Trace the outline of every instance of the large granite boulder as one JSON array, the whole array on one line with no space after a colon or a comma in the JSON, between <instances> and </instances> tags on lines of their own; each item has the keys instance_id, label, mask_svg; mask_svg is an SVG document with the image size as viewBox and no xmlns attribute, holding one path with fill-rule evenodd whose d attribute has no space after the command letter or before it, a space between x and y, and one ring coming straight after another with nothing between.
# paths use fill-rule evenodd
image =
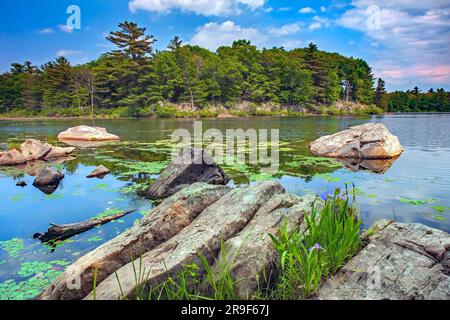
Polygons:
<instances>
[{"instance_id":1,"label":"large granite boulder","mask_svg":"<svg viewBox=\"0 0 450 320\"><path fill-rule=\"evenodd\" d=\"M96 127L92 127L84 125L72 127L58 135L58 139L64 142L66 140L71 141L69 140L82 141L107 141L120 140L120 138L116 135L108 133L105 128Z\"/></svg>"},{"instance_id":2,"label":"large granite boulder","mask_svg":"<svg viewBox=\"0 0 450 320\"><path fill-rule=\"evenodd\" d=\"M0 154L0 165L10 165L8 166L14 165L18 165L23 164L27 161L25 157L24 157L22 153L15 149L12 150L8 151L7 151Z\"/></svg>"},{"instance_id":3,"label":"large granite boulder","mask_svg":"<svg viewBox=\"0 0 450 320\"><path fill-rule=\"evenodd\" d=\"M372 123L368 123L363 125L352 127L350 129L339 132L335 134L322 137L316 140L310 144L310 149L313 154L320 156L340 158L373 159L389 159L397 157L404 151L397 137L391 134L383 124Z\"/></svg>"},{"instance_id":4,"label":"large granite boulder","mask_svg":"<svg viewBox=\"0 0 450 320\"><path fill-rule=\"evenodd\" d=\"M376 224L378 231L373 235L369 237L369 244L357 255L353 258L334 276L325 283L319 290L316 298L326 300L363 300L450 300L450 235L443 231L430 228L420 224L407 224L387 222L380 222Z\"/></svg>"},{"instance_id":5,"label":"large granite boulder","mask_svg":"<svg viewBox=\"0 0 450 320\"><path fill-rule=\"evenodd\" d=\"M20 149L25 158L29 161L37 160L42 159L48 155L52 149L52 147L50 144L34 139L28 139L21 145Z\"/></svg>"},{"instance_id":6,"label":"large granite boulder","mask_svg":"<svg viewBox=\"0 0 450 320\"><path fill-rule=\"evenodd\" d=\"M199 149L189 148L182 151L180 155L173 161L150 187L146 190L144 194L147 198L155 200L159 199L163 199L175 193L184 187L197 182L203 182L216 185L226 185L229 180L219 166L214 161L210 155L205 150Z\"/></svg>"}]
</instances>

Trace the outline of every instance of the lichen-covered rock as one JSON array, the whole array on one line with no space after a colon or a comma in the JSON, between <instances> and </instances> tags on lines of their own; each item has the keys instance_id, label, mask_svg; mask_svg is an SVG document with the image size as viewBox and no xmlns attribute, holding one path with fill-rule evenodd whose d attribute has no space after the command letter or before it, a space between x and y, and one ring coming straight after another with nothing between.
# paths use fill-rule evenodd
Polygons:
<instances>
[{"instance_id":1,"label":"lichen-covered rock","mask_svg":"<svg viewBox=\"0 0 450 320\"><path fill-rule=\"evenodd\" d=\"M324 284L319 290L316 298L326 300L330 299L349 300L450 300L450 235L444 231L438 230L419 224L389 223L383 229L377 226L378 232L369 237L369 244L357 255L353 258L333 277Z\"/></svg>"},{"instance_id":2,"label":"lichen-covered rock","mask_svg":"<svg viewBox=\"0 0 450 320\"><path fill-rule=\"evenodd\" d=\"M368 123L363 125L352 127L350 129L339 132L335 134L322 137L316 140L310 144L310 149L313 154L320 156L339 158L374 159L389 159L397 157L404 151L397 137L391 134L383 124L372 123Z\"/></svg>"},{"instance_id":3,"label":"lichen-covered rock","mask_svg":"<svg viewBox=\"0 0 450 320\"><path fill-rule=\"evenodd\" d=\"M308 195L301 197L286 193L273 196L267 203L263 205L244 229L234 237L225 242L223 250L226 252L219 254L218 260L213 267L220 275L220 266L227 266L236 281L236 292L241 299L250 299L260 291L265 289L270 281L276 278L276 274L277 264L280 258L278 253L274 246L269 234L277 235L281 226L286 222L288 229L294 229L304 223L304 214L310 214L313 204L321 202L320 198L314 195Z\"/></svg>"},{"instance_id":4,"label":"lichen-covered rock","mask_svg":"<svg viewBox=\"0 0 450 320\"><path fill-rule=\"evenodd\" d=\"M67 300L84 298L92 289L95 269L98 268L97 279L99 283L121 267L139 256L173 237L190 224L205 208L214 203L231 190L224 186L215 186L202 183L198 183L168 198L144 217L138 224L79 259L71 266L48 288L41 294L40 299L47 300Z\"/></svg>"},{"instance_id":5,"label":"lichen-covered rock","mask_svg":"<svg viewBox=\"0 0 450 320\"><path fill-rule=\"evenodd\" d=\"M3 152L0 156L0 165L9 165L7 166L24 164L26 162L26 158L24 157L22 153L17 150L14 149L6 152Z\"/></svg>"},{"instance_id":6,"label":"lichen-covered rock","mask_svg":"<svg viewBox=\"0 0 450 320\"><path fill-rule=\"evenodd\" d=\"M116 135L108 133L106 129L104 128L86 126L85 124L80 126L72 127L58 135L58 139L62 141L66 140L85 141L105 141L120 140L120 138Z\"/></svg>"},{"instance_id":7,"label":"lichen-covered rock","mask_svg":"<svg viewBox=\"0 0 450 320\"><path fill-rule=\"evenodd\" d=\"M202 255L211 264L221 245L222 241L226 241L241 231L253 217L260 207L276 194L285 193L283 187L277 182L263 182L254 186L235 189L229 192L216 202L208 207L188 226L175 236L166 242L142 255L142 259L137 259L134 263L138 265L142 262L142 268L146 269L145 284L136 284L134 269L132 263L126 264L115 273L120 281L120 288L115 275L111 275L97 286L96 293L96 300L114 300L120 297L133 298L136 291L136 285L144 285L144 296L149 288L165 281L168 277L179 274L184 266L194 263L201 265L198 254ZM93 299L92 293L85 299ZM187 188L182 191L191 189Z\"/></svg>"},{"instance_id":8,"label":"lichen-covered rock","mask_svg":"<svg viewBox=\"0 0 450 320\"><path fill-rule=\"evenodd\" d=\"M50 144L34 139L28 139L21 145L20 149L25 158L29 161L37 160L45 158L50 152L52 150L52 146Z\"/></svg>"},{"instance_id":9,"label":"lichen-covered rock","mask_svg":"<svg viewBox=\"0 0 450 320\"><path fill-rule=\"evenodd\" d=\"M163 199L177 192L182 188L190 185L196 182L204 182L209 184L222 185L226 185L229 181L221 168L217 165L209 154L204 150L200 149L188 148L187 150L183 150L182 154L178 157L165 169L154 183L144 193L147 198L155 200L159 199Z\"/></svg>"}]
</instances>

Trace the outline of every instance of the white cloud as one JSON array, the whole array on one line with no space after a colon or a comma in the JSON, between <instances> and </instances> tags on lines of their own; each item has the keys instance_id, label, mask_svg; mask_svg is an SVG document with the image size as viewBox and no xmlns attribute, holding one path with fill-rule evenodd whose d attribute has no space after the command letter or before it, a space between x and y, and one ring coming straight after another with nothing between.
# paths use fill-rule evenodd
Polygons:
<instances>
[{"instance_id":1,"label":"white cloud","mask_svg":"<svg viewBox=\"0 0 450 320\"><path fill-rule=\"evenodd\" d=\"M190 39L189 43L193 45L198 45L207 48L211 50L215 50L219 47L225 45L231 45L233 41L240 39L250 40L254 45L261 46L267 41L267 37L258 30L254 28L244 28L231 21L227 21L221 24L215 23L208 23L196 29L196 34Z\"/></svg>"},{"instance_id":2,"label":"white cloud","mask_svg":"<svg viewBox=\"0 0 450 320\"><path fill-rule=\"evenodd\" d=\"M73 33L74 29L72 27L65 25L59 25L58 28L62 31L68 33Z\"/></svg>"},{"instance_id":3,"label":"white cloud","mask_svg":"<svg viewBox=\"0 0 450 320\"><path fill-rule=\"evenodd\" d=\"M297 23L288 24L283 26L279 28L273 28L269 30L269 33L273 35L281 36L290 35L297 33L301 30L301 23Z\"/></svg>"},{"instance_id":4,"label":"white cloud","mask_svg":"<svg viewBox=\"0 0 450 320\"><path fill-rule=\"evenodd\" d=\"M292 8L290 7L282 7L278 9L278 11L283 12L288 12L292 10Z\"/></svg>"},{"instance_id":5,"label":"white cloud","mask_svg":"<svg viewBox=\"0 0 450 320\"><path fill-rule=\"evenodd\" d=\"M269 13L273 12L274 8L273 10L273 7L269 7L265 9L264 8L264 12Z\"/></svg>"},{"instance_id":6,"label":"white cloud","mask_svg":"<svg viewBox=\"0 0 450 320\"><path fill-rule=\"evenodd\" d=\"M327 8L323 6L321 6L320 9L321 12L323 13L327 11Z\"/></svg>"},{"instance_id":7,"label":"white cloud","mask_svg":"<svg viewBox=\"0 0 450 320\"><path fill-rule=\"evenodd\" d=\"M315 22L313 23L308 26L308 30L312 31L322 28L322 24L318 22Z\"/></svg>"},{"instance_id":8,"label":"white cloud","mask_svg":"<svg viewBox=\"0 0 450 320\"><path fill-rule=\"evenodd\" d=\"M255 10L263 7L266 1L267 0L131 0L129 3L129 9L133 12L140 10L161 13L167 13L173 10L178 10L195 13L199 15L212 16L217 16L235 14L240 14L244 8L245 9Z\"/></svg>"},{"instance_id":9,"label":"white cloud","mask_svg":"<svg viewBox=\"0 0 450 320\"><path fill-rule=\"evenodd\" d=\"M58 51L57 51L56 55L59 57L61 56L65 57L81 55L83 54L83 52L78 50L69 50L63 49Z\"/></svg>"},{"instance_id":10,"label":"white cloud","mask_svg":"<svg viewBox=\"0 0 450 320\"><path fill-rule=\"evenodd\" d=\"M450 81L450 75L443 72L450 69L450 8L450 2L441 0L419 1L393 0L387 2L379 0L354 0L351 8L345 11L343 15L336 21L338 25L360 31L365 35L375 58L370 62L374 67L375 76L381 75L386 77L387 83L401 88L422 83L429 85L442 81L441 85L447 85ZM425 72L425 65L428 67L429 72Z\"/></svg>"},{"instance_id":11,"label":"white cloud","mask_svg":"<svg viewBox=\"0 0 450 320\"><path fill-rule=\"evenodd\" d=\"M316 11L316 10L310 7L303 7L305 8L301 8L299 11L299 13L305 14L310 13L315 13Z\"/></svg>"},{"instance_id":12,"label":"white cloud","mask_svg":"<svg viewBox=\"0 0 450 320\"><path fill-rule=\"evenodd\" d=\"M43 29L38 31L39 34L53 34L54 32L55 31L51 28L45 28Z\"/></svg>"},{"instance_id":13,"label":"white cloud","mask_svg":"<svg viewBox=\"0 0 450 320\"><path fill-rule=\"evenodd\" d=\"M298 48L302 45L302 41L293 39L294 40L288 40L284 41L281 45L285 48L289 50L292 49Z\"/></svg>"}]
</instances>

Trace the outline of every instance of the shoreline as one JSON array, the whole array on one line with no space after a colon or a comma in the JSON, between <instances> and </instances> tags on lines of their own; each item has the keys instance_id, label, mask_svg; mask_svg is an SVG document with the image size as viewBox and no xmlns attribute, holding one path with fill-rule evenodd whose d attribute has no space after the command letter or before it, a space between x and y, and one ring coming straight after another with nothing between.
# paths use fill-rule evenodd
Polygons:
<instances>
[{"instance_id":1,"label":"shoreline","mask_svg":"<svg viewBox=\"0 0 450 320\"><path fill-rule=\"evenodd\" d=\"M234 120L258 118L264 119L265 118L291 118L314 117L354 117L377 116L400 115L445 115L450 114L450 112L413 112L397 113L388 112L380 114L345 114L339 115L317 114L289 115L259 115L237 116L230 115L228 116L206 117L195 116L189 117L120 117L96 116L92 118L93 117L88 116L72 117L74 116L66 117L33 116L28 117L8 116L4 116L0 115L0 121L21 121L58 120L64 121L65 120L139 120L174 120L172 119L181 120L193 120L198 119L221 120Z\"/></svg>"}]
</instances>

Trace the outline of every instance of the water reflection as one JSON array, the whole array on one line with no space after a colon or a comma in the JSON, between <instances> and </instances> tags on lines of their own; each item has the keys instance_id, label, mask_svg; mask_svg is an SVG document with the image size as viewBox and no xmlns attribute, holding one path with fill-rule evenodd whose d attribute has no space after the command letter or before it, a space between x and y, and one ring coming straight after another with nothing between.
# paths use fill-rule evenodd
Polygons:
<instances>
[{"instance_id":1,"label":"water reflection","mask_svg":"<svg viewBox=\"0 0 450 320\"><path fill-rule=\"evenodd\" d=\"M383 174L387 172L399 157L395 157L397 158L387 159L368 160L360 159L338 159L344 166L353 172L364 171L370 171L379 174Z\"/></svg>"}]
</instances>

